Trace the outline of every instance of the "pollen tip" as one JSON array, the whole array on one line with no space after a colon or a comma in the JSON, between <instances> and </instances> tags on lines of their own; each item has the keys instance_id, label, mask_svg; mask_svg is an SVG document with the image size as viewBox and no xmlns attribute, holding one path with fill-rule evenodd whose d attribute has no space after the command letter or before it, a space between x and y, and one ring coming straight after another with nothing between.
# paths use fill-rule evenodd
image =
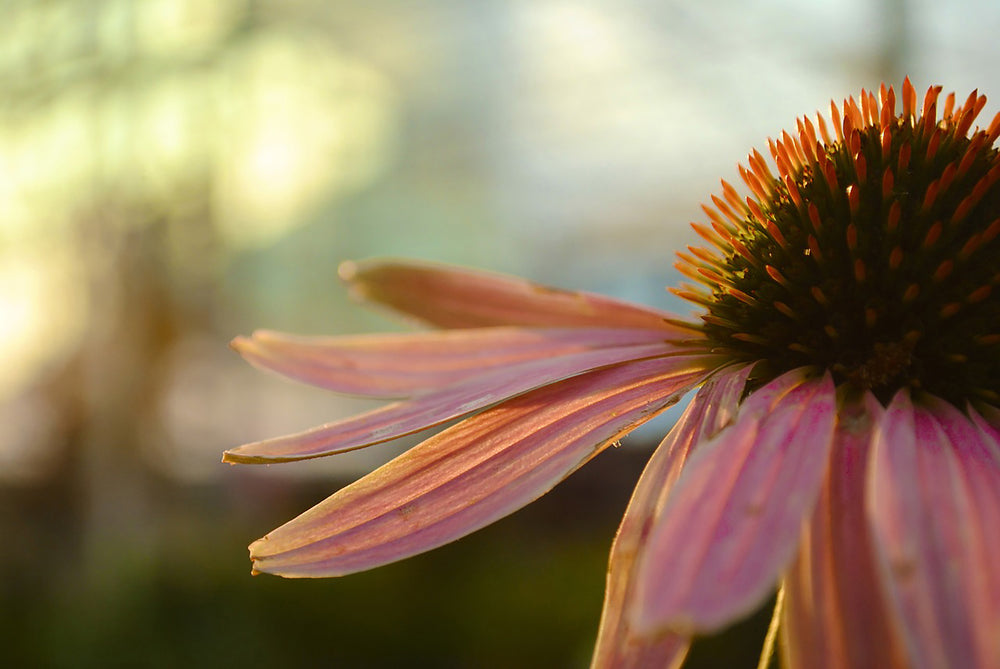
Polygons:
<instances>
[{"instance_id":1,"label":"pollen tip","mask_svg":"<svg viewBox=\"0 0 1000 669\"><path fill-rule=\"evenodd\" d=\"M898 269L902 262L904 255L901 247L897 245L891 250L889 257L889 265L890 269L894 270Z\"/></svg>"},{"instance_id":2,"label":"pollen tip","mask_svg":"<svg viewBox=\"0 0 1000 669\"><path fill-rule=\"evenodd\" d=\"M992 286L988 285L984 285L971 292L967 298L968 303L977 303L986 299L992 293Z\"/></svg>"},{"instance_id":3,"label":"pollen tip","mask_svg":"<svg viewBox=\"0 0 1000 669\"><path fill-rule=\"evenodd\" d=\"M903 174L908 167L912 151L911 149L911 144L905 143L900 146L898 155L897 166L899 173Z\"/></svg>"},{"instance_id":4,"label":"pollen tip","mask_svg":"<svg viewBox=\"0 0 1000 669\"><path fill-rule=\"evenodd\" d=\"M730 334L731 338L750 343L752 343L766 346L770 344L770 342L767 338L747 333L739 332Z\"/></svg>"},{"instance_id":5,"label":"pollen tip","mask_svg":"<svg viewBox=\"0 0 1000 669\"><path fill-rule=\"evenodd\" d=\"M996 404L1000 403L1000 394L994 391L987 389L983 389L981 388L976 390L976 393L987 400L992 404L996 405Z\"/></svg>"},{"instance_id":6,"label":"pollen tip","mask_svg":"<svg viewBox=\"0 0 1000 669\"><path fill-rule=\"evenodd\" d=\"M665 323L684 329L700 333L704 330L700 324L677 318L668 318L670 317L662 319Z\"/></svg>"},{"instance_id":7,"label":"pollen tip","mask_svg":"<svg viewBox=\"0 0 1000 669\"><path fill-rule=\"evenodd\" d=\"M774 301L772 306L781 313L787 317L791 319L796 319L796 314L793 309L783 302L779 301Z\"/></svg>"},{"instance_id":8,"label":"pollen tip","mask_svg":"<svg viewBox=\"0 0 1000 669\"><path fill-rule=\"evenodd\" d=\"M939 312L940 317L943 319L947 319L955 315L961 310L962 306L960 303L955 302L951 302L943 306Z\"/></svg>"},{"instance_id":9,"label":"pollen tip","mask_svg":"<svg viewBox=\"0 0 1000 669\"><path fill-rule=\"evenodd\" d=\"M856 184L850 184L846 190L850 211L852 215L856 215L860 208L860 187Z\"/></svg>"},{"instance_id":10,"label":"pollen tip","mask_svg":"<svg viewBox=\"0 0 1000 669\"><path fill-rule=\"evenodd\" d=\"M915 89L908 76L903 79L904 80L902 88L903 106L903 115L915 120L916 94Z\"/></svg>"},{"instance_id":11,"label":"pollen tip","mask_svg":"<svg viewBox=\"0 0 1000 669\"><path fill-rule=\"evenodd\" d=\"M942 223L939 221L933 224L928 230L923 241L922 246L923 250L928 250L934 246L940 237L943 228Z\"/></svg>"},{"instance_id":12,"label":"pollen tip","mask_svg":"<svg viewBox=\"0 0 1000 669\"><path fill-rule=\"evenodd\" d=\"M725 292L730 295L751 306L757 306L757 301L753 297L742 291L732 286L727 285L725 288Z\"/></svg>"},{"instance_id":13,"label":"pollen tip","mask_svg":"<svg viewBox=\"0 0 1000 669\"><path fill-rule=\"evenodd\" d=\"M776 282L783 286L787 288L789 285L789 283L782 273L775 267L771 265L766 265L765 268L766 273Z\"/></svg>"},{"instance_id":14,"label":"pollen tip","mask_svg":"<svg viewBox=\"0 0 1000 669\"><path fill-rule=\"evenodd\" d=\"M817 302L824 306L829 306L830 303L824 292L821 290L819 286L812 286L810 289L810 293Z\"/></svg>"},{"instance_id":15,"label":"pollen tip","mask_svg":"<svg viewBox=\"0 0 1000 669\"><path fill-rule=\"evenodd\" d=\"M853 161L857 178L860 183L867 181L867 161L864 155L859 150L853 154Z\"/></svg>"},{"instance_id":16,"label":"pollen tip","mask_svg":"<svg viewBox=\"0 0 1000 669\"><path fill-rule=\"evenodd\" d=\"M846 242L849 250L853 252L857 250L858 232L856 224L851 223L847 225L845 234L846 236Z\"/></svg>"},{"instance_id":17,"label":"pollen tip","mask_svg":"<svg viewBox=\"0 0 1000 669\"><path fill-rule=\"evenodd\" d=\"M700 305L706 307L710 307L713 303L711 297L691 287L687 287L686 289L671 288L669 288L670 292L679 297L686 300Z\"/></svg>"},{"instance_id":18,"label":"pollen tip","mask_svg":"<svg viewBox=\"0 0 1000 669\"><path fill-rule=\"evenodd\" d=\"M885 125L882 130L880 137L883 161L890 155L892 140L892 125ZM890 120L895 117L890 117Z\"/></svg>"},{"instance_id":19,"label":"pollen tip","mask_svg":"<svg viewBox=\"0 0 1000 669\"><path fill-rule=\"evenodd\" d=\"M954 261L948 259L941 262L932 276L933 281L937 283L948 277L951 273L954 267Z\"/></svg>"},{"instance_id":20,"label":"pollen tip","mask_svg":"<svg viewBox=\"0 0 1000 669\"><path fill-rule=\"evenodd\" d=\"M860 283L864 282L866 278L866 268L865 264L862 259L859 258L854 261L854 276L857 282Z\"/></svg>"},{"instance_id":21,"label":"pollen tip","mask_svg":"<svg viewBox=\"0 0 1000 669\"><path fill-rule=\"evenodd\" d=\"M824 258L817 239L814 235L810 234L807 236L808 254L817 262L822 262Z\"/></svg>"},{"instance_id":22,"label":"pollen tip","mask_svg":"<svg viewBox=\"0 0 1000 669\"><path fill-rule=\"evenodd\" d=\"M902 215L902 207L898 199L891 204L887 217L886 226L887 231L891 233L897 229Z\"/></svg>"}]
</instances>

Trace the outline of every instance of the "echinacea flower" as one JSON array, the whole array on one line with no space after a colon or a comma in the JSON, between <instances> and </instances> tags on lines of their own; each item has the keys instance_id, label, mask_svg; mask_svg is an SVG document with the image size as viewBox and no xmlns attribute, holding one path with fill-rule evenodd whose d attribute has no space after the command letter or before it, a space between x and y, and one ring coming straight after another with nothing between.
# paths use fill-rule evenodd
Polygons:
<instances>
[{"instance_id":1,"label":"echinacea flower","mask_svg":"<svg viewBox=\"0 0 1000 669\"><path fill-rule=\"evenodd\" d=\"M341 272L357 294L438 329L405 334L310 339L261 331L233 344L253 364L335 391L397 400L382 408L295 435L249 444L225 453L227 462L264 463L316 458L366 446L463 418L249 546L255 571L298 577L336 576L373 568L453 541L533 501L603 449L698 386L694 399L646 465L612 548L605 603L593 663L599 667L677 666L694 635L711 633L746 615L780 587L779 627L785 663L791 667L1000 667L1000 251L1000 115L985 129L972 127L986 100L975 92L960 106L933 86L921 103L908 79L903 84L899 112L892 87L862 94L769 143L771 163L755 150L740 171L751 195L745 198L726 182L696 230L713 248L680 253L679 270L699 284L674 291L704 308L699 318L685 320L663 312L583 293L561 291L506 277L441 266L388 261L345 264Z\"/></svg>"}]
</instances>

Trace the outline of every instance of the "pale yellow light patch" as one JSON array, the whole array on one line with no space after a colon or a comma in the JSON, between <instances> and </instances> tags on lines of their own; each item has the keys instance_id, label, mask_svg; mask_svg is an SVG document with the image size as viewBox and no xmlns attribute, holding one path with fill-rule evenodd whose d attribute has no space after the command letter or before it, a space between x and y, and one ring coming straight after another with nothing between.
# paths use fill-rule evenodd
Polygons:
<instances>
[{"instance_id":1,"label":"pale yellow light patch","mask_svg":"<svg viewBox=\"0 0 1000 669\"><path fill-rule=\"evenodd\" d=\"M57 409L50 405L47 392L33 392L32 387L47 366L58 372L57 364L78 347L88 324L87 294L79 255L68 244L56 242L42 234L27 238L25 229L8 229L4 231L6 243L0 251L0 481L28 481L44 473L51 464L58 441Z\"/></svg>"},{"instance_id":2,"label":"pale yellow light patch","mask_svg":"<svg viewBox=\"0 0 1000 669\"><path fill-rule=\"evenodd\" d=\"M244 3L233 0L213 0L209 2L202 0L145 0L135 4L135 30L137 37L135 41L143 51L151 55L188 55L214 46L226 37L240 17Z\"/></svg>"},{"instance_id":3,"label":"pale yellow light patch","mask_svg":"<svg viewBox=\"0 0 1000 669\"><path fill-rule=\"evenodd\" d=\"M0 243L9 241L14 236L16 231L29 219L31 208L25 195L23 186L21 182L23 177L17 168L17 159L14 154L14 140L8 135L0 134L0 174L5 175L0 181Z\"/></svg>"},{"instance_id":4,"label":"pale yellow light patch","mask_svg":"<svg viewBox=\"0 0 1000 669\"><path fill-rule=\"evenodd\" d=\"M224 90L223 134L220 140L218 206L222 231L228 241L237 246L260 246L273 241L320 204L360 188L376 177L387 163L395 133L395 96L389 82L376 70L340 52L327 43L312 43L299 37L271 34L257 39L230 62L228 86Z\"/></svg>"},{"instance_id":5,"label":"pale yellow light patch","mask_svg":"<svg viewBox=\"0 0 1000 669\"><path fill-rule=\"evenodd\" d=\"M67 207L93 178L97 165L93 138L94 132L93 119L82 99L71 97L46 114L14 120L0 130L0 164L3 168L3 196L0 211L11 207L10 215L0 216L0 234L7 238L20 235L35 235L51 231L53 225L62 225Z\"/></svg>"},{"instance_id":6,"label":"pale yellow light patch","mask_svg":"<svg viewBox=\"0 0 1000 669\"><path fill-rule=\"evenodd\" d=\"M598 8L571 2L552 2L535 8L538 28L544 32L552 53L559 55L541 61L542 66L550 69L550 76L562 71L557 59L571 60L572 64L589 72L601 72L616 69L630 64L629 32L614 22L612 14Z\"/></svg>"},{"instance_id":7,"label":"pale yellow light patch","mask_svg":"<svg viewBox=\"0 0 1000 669\"><path fill-rule=\"evenodd\" d=\"M193 71L160 79L139 97L131 113L135 119L132 144L134 153L131 158L135 165L143 167L144 189L169 192L171 188L189 186L188 182L207 178L212 165L219 125L218 114L214 106L214 83L212 74Z\"/></svg>"},{"instance_id":8,"label":"pale yellow light patch","mask_svg":"<svg viewBox=\"0 0 1000 669\"><path fill-rule=\"evenodd\" d=\"M86 324L86 294L81 285L79 268L70 248L33 248L22 244L17 251L0 254L0 401L9 397L35 376L38 368L72 350L82 337Z\"/></svg>"}]
</instances>

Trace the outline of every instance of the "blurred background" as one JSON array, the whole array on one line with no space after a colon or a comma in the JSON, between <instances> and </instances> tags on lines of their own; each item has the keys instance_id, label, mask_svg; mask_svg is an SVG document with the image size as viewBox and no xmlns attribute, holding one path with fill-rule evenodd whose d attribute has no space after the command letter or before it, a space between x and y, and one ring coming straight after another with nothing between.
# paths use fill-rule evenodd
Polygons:
<instances>
[{"instance_id":1,"label":"blurred background","mask_svg":"<svg viewBox=\"0 0 1000 669\"><path fill-rule=\"evenodd\" d=\"M263 327L301 333L357 333L398 326L347 301L335 270L342 259L397 255L468 264L687 311L667 298L675 250L695 240L687 226L722 178L737 181L736 163L799 116L908 73L920 91L935 82L964 96L974 88L1000 99L996 36L1000 5L983 0L942 3L920 0L617 1L187 0L5 0L0 3L0 566L0 644L11 667L331 666L336 667L585 667L594 641L611 539L644 460L674 417L668 415L592 463L539 503L459 543L399 564L343 579L303 582L251 576L245 545L408 446L394 443L333 459L255 469L220 464L223 449L342 417L368 406L254 371L226 347L231 337ZM695 648L691 666L754 667L767 612Z\"/></svg>"}]
</instances>

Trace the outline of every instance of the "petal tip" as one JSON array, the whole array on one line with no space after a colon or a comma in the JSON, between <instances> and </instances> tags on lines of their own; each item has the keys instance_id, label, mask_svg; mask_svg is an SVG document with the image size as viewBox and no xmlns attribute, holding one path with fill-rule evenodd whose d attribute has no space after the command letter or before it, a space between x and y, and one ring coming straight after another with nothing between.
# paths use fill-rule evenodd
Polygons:
<instances>
[{"instance_id":1,"label":"petal tip","mask_svg":"<svg viewBox=\"0 0 1000 669\"><path fill-rule=\"evenodd\" d=\"M358 264L356 261L350 260L346 260L339 264L337 271L338 277L343 281L349 283L354 281L359 271Z\"/></svg>"},{"instance_id":2,"label":"petal tip","mask_svg":"<svg viewBox=\"0 0 1000 669\"><path fill-rule=\"evenodd\" d=\"M284 338L288 338L288 335L283 336L277 331L266 329L256 329L249 338L238 337L237 339L245 339L249 342L270 343L274 343L279 341Z\"/></svg>"},{"instance_id":3,"label":"petal tip","mask_svg":"<svg viewBox=\"0 0 1000 669\"><path fill-rule=\"evenodd\" d=\"M263 539L256 541L249 546L251 563L251 576L258 576L262 574L269 574L273 575L273 572L268 571L266 568L262 568L260 558L254 555L253 551L254 547Z\"/></svg>"},{"instance_id":4,"label":"petal tip","mask_svg":"<svg viewBox=\"0 0 1000 669\"><path fill-rule=\"evenodd\" d=\"M632 617L633 632L639 638L654 638L669 634L690 638L700 631L704 631L691 616L683 613L677 613L667 619L651 611L645 606L641 606L634 610Z\"/></svg>"},{"instance_id":5,"label":"petal tip","mask_svg":"<svg viewBox=\"0 0 1000 669\"><path fill-rule=\"evenodd\" d=\"M245 336L241 335L232 339L229 343L229 348L241 354L252 345L251 339Z\"/></svg>"},{"instance_id":6,"label":"petal tip","mask_svg":"<svg viewBox=\"0 0 1000 669\"><path fill-rule=\"evenodd\" d=\"M241 464L268 464L274 461L268 458L240 453L240 451L243 446L224 451L223 455L222 462L232 465Z\"/></svg>"}]
</instances>

